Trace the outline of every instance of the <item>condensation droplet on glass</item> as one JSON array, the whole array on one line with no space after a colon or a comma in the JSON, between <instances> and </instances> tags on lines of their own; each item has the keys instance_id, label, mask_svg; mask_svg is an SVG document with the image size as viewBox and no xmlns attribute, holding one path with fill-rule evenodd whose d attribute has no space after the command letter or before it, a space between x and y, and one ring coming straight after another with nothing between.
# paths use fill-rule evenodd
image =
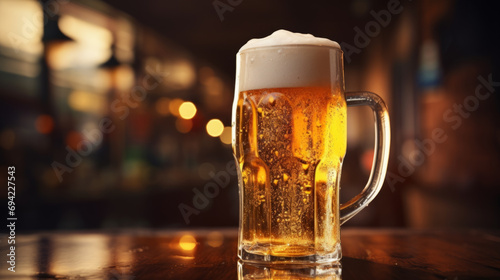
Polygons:
<instances>
[{"instance_id":1,"label":"condensation droplet on glass","mask_svg":"<svg viewBox=\"0 0 500 280\"><path fill-rule=\"evenodd\" d=\"M311 185L308 184L304 186L304 193L306 194L310 194L312 192L312 188Z\"/></svg>"},{"instance_id":2,"label":"condensation droplet on glass","mask_svg":"<svg viewBox=\"0 0 500 280\"><path fill-rule=\"evenodd\" d=\"M275 105L275 101L274 97L271 96L269 99L269 104L271 105Z\"/></svg>"},{"instance_id":3,"label":"condensation droplet on glass","mask_svg":"<svg viewBox=\"0 0 500 280\"><path fill-rule=\"evenodd\" d=\"M286 173L283 174L283 179L285 182L288 181L289 177L290 176Z\"/></svg>"}]
</instances>

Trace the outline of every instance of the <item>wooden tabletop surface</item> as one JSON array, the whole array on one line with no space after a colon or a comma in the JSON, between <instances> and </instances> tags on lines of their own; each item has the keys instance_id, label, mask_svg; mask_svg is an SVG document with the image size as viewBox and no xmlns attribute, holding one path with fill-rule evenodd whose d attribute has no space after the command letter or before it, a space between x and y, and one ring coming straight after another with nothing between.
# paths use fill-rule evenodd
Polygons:
<instances>
[{"instance_id":1,"label":"wooden tabletop surface","mask_svg":"<svg viewBox=\"0 0 500 280\"><path fill-rule=\"evenodd\" d=\"M474 279L500 279L500 232L475 230L461 231L370 230L362 229L346 229L342 231L342 244L343 256L341 265L315 267L271 268L239 263L236 256L237 246L237 229L217 229L213 230L174 231L139 231L83 233L78 232L26 234L16 236L15 251L15 273L8 270L12 263L7 263L11 249L7 242L7 235L1 235L1 264L0 279L7 279L207 279L446 279L451 280Z\"/></svg>"}]
</instances>

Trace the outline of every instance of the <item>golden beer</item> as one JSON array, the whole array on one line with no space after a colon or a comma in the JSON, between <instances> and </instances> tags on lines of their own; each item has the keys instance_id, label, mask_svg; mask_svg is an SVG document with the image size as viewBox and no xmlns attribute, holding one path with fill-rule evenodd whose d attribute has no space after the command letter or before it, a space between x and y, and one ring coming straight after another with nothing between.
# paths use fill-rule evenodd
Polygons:
<instances>
[{"instance_id":1,"label":"golden beer","mask_svg":"<svg viewBox=\"0 0 500 280\"><path fill-rule=\"evenodd\" d=\"M341 259L340 225L361 211L377 195L384 181L388 159L390 139L389 116L383 100L375 94L368 92L344 93L343 54L339 44L333 41L308 35L279 30L262 39L252 39L239 50L237 57L235 97L233 102L232 127L233 152L238 165L240 212L238 255L243 261L262 263L292 264L304 264L334 262ZM373 110L375 118L375 143L373 167L367 184L361 193L343 205L339 204L339 186L342 163L346 152L346 106L368 106Z\"/></svg>"},{"instance_id":2,"label":"golden beer","mask_svg":"<svg viewBox=\"0 0 500 280\"><path fill-rule=\"evenodd\" d=\"M239 93L236 112L236 141L240 144L234 152L239 164L243 184L240 189L243 209L241 220L241 245L246 252L261 255L286 256L305 256L317 254L325 255L335 253L340 246L339 223L339 200L338 196L341 166L346 150L346 105L342 92L333 90L328 87L302 87L300 88L279 88L244 91Z\"/></svg>"}]
</instances>

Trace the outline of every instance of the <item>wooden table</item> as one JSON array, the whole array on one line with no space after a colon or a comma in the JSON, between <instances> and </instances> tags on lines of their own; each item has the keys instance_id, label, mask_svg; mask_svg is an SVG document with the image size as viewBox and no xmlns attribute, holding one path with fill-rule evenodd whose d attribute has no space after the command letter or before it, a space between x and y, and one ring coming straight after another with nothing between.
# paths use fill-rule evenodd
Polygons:
<instances>
[{"instance_id":1,"label":"wooden table","mask_svg":"<svg viewBox=\"0 0 500 280\"><path fill-rule=\"evenodd\" d=\"M500 279L500 231L429 231L345 229L342 233L343 258L341 268L334 266L318 268L300 267L290 269L270 268L238 264L236 253L237 241L237 231L233 228L212 230L178 231L131 231L111 233L42 233L16 236L16 262L15 273L8 271L7 256L10 250L6 240L7 235L1 235L1 279L184 279L244 279L276 279L358 279L447 279L451 280L474 279ZM299 272L310 276L296 277ZM314 277L314 271L324 273Z\"/></svg>"}]
</instances>

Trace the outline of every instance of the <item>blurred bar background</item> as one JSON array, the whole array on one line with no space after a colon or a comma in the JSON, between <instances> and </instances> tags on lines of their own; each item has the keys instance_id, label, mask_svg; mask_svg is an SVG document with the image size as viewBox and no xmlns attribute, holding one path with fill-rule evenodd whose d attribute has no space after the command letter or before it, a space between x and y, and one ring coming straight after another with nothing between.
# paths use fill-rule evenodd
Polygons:
<instances>
[{"instance_id":1,"label":"blurred bar background","mask_svg":"<svg viewBox=\"0 0 500 280\"><path fill-rule=\"evenodd\" d=\"M19 230L31 231L60 229L167 228L238 226L237 178L229 165L233 162L230 133L236 51L250 38L264 37L281 28L335 40L342 44L345 53L346 91L367 90L380 94L390 107L393 138L388 178L382 191L369 208L348 222L345 226L389 226L418 228L463 227L500 228L500 196L500 125L498 89L500 57L496 1L477 3L461 0L430 1L360 0L310 3L277 1L208 1L196 3L179 1L67 0L30 1L3 0L0 4L0 169L0 181L7 182L7 166L16 166L16 208ZM361 191L369 175L373 151L373 121L368 109L349 108L348 113L348 149L343 168L341 200L346 201ZM218 190L211 198L203 194L207 185ZM5 191L0 193L2 203L8 202Z\"/></svg>"}]
</instances>

